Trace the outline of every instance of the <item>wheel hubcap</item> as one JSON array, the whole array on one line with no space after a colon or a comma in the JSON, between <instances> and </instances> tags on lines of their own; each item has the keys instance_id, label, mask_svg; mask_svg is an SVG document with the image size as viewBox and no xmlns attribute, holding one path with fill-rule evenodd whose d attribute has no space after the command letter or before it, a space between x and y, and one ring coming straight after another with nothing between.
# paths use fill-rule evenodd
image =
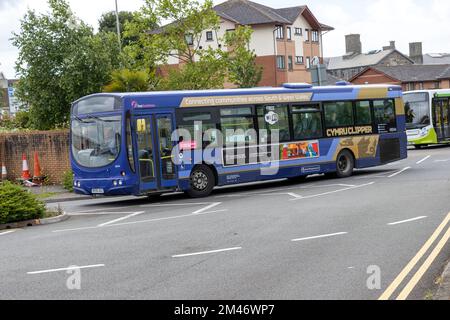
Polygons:
<instances>
[{"instance_id":1,"label":"wheel hubcap","mask_svg":"<svg viewBox=\"0 0 450 320\"><path fill-rule=\"evenodd\" d=\"M342 155L339 159L338 163L338 167L341 172L345 172L348 168L348 161L347 157L343 156Z\"/></svg>"},{"instance_id":2,"label":"wheel hubcap","mask_svg":"<svg viewBox=\"0 0 450 320\"><path fill-rule=\"evenodd\" d=\"M198 171L194 173L192 177L192 184L195 190L201 191L207 188L208 184L208 178L206 174Z\"/></svg>"}]
</instances>

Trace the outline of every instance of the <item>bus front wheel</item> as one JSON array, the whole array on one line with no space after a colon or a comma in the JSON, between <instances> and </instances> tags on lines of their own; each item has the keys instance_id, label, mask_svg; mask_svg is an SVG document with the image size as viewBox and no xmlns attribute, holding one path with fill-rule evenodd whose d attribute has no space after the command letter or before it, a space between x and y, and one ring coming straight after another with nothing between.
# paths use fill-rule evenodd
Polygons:
<instances>
[{"instance_id":1,"label":"bus front wheel","mask_svg":"<svg viewBox=\"0 0 450 320\"><path fill-rule=\"evenodd\" d=\"M354 158L350 151L346 150L342 150L339 154L337 158L336 165L337 168L336 175L339 178L343 178L350 177L353 173L354 167L355 165Z\"/></svg>"},{"instance_id":2,"label":"bus front wheel","mask_svg":"<svg viewBox=\"0 0 450 320\"><path fill-rule=\"evenodd\" d=\"M190 189L186 191L190 197L197 198L208 197L206 196L210 195L215 185L215 177L213 171L208 166L204 165L200 165L195 167L191 174L190 179Z\"/></svg>"}]
</instances>

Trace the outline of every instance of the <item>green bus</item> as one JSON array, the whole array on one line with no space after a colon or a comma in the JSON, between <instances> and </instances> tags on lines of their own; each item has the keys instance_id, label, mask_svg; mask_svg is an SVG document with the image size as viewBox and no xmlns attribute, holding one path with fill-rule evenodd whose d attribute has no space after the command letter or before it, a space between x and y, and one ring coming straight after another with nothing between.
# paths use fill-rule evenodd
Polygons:
<instances>
[{"instance_id":1,"label":"green bus","mask_svg":"<svg viewBox=\"0 0 450 320\"><path fill-rule=\"evenodd\" d=\"M436 144L450 143L450 89L438 89L434 90L422 90L405 92L403 98L405 103L406 125L408 141L408 145L413 146L418 149L425 146Z\"/></svg>"}]
</instances>

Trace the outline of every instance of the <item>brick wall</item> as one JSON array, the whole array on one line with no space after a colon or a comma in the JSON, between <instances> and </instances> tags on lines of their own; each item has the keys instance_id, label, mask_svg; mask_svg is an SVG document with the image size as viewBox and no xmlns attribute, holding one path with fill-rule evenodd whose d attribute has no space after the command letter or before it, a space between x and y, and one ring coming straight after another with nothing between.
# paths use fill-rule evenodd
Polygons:
<instances>
[{"instance_id":1,"label":"brick wall","mask_svg":"<svg viewBox=\"0 0 450 320\"><path fill-rule=\"evenodd\" d=\"M6 165L9 180L14 180L21 177L22 171L22 153L27 156L28 163L32 176L34 173L34 151L38 152L42 174L48 176L50 183L57 184L62 183L63 173L70 169L69 152L69 130L59 130L57 131L27 132L9 133L0 133L0 161Z\"/></svg>"}]
</instances>

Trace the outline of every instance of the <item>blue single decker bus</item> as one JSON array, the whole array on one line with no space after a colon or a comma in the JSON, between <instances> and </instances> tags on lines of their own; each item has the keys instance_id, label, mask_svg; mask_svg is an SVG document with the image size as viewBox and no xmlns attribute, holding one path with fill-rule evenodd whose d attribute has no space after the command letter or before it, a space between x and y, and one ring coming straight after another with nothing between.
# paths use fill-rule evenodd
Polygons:
<instances>
[{"instance_id":1,"label":"blue single decker bus","mask_svg":"<svg viewBox=\"0 0 450 320\"><path fill-rule=\"evenodd\" d=\"M100 94L89 95L73 103L71 111L71 164L73 169L75 191L80 194L110 196L121 195L152 196L170 192L183 191L194 197L207 197L216 186L271 180L283 178L301 180L309 175L326 174L348 178L355 169L378 166L407 158L407 137L405 131L405 114L401 87L390 85L354 86L342 83L335 86L321 87L294 83L275 88Z\"/></svg>"}]
</instances>

